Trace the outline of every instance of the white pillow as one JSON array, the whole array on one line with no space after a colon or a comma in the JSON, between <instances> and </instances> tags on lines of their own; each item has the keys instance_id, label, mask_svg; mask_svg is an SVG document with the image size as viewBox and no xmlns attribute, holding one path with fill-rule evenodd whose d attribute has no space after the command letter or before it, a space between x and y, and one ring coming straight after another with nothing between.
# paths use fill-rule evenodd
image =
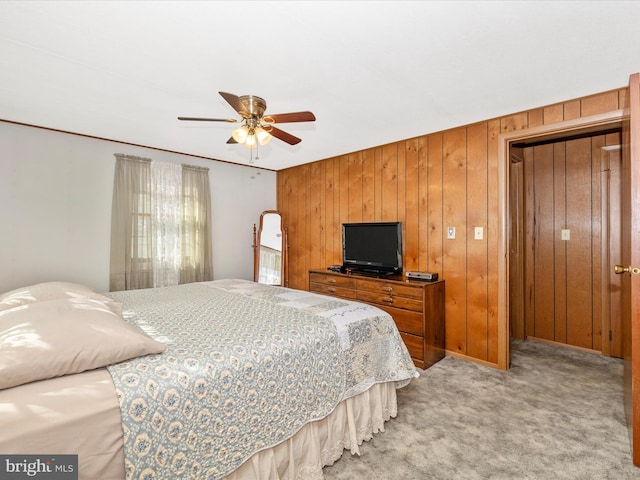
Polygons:
<instances>
[{"instance_id":1,"label":"white pillow","mask_svg":"<svg viewBox=\"0 0 640 480\"><path fill-rule=\"evenodd\" d=\"M144 355L161 353L167 349L164 345L154 340L124 320L104 303L98 300L78 298L68 298L30 303L0 312L0 390L30 382L102 367Z\"/></svg>"},{"instance_id":2,"label":"white pillow","mask_svg":"<svg viewBox=\"0 0 640 480\"><path fill-rule=\"evenodd\" d=\"M6 310L14 307L40 301L68 298L89 298L109 302L113 302L113 300L96 292L89 287L84 285L70 282L45 282L16 289L0 294L0 311Z\"/></svg>"}]
</instances>

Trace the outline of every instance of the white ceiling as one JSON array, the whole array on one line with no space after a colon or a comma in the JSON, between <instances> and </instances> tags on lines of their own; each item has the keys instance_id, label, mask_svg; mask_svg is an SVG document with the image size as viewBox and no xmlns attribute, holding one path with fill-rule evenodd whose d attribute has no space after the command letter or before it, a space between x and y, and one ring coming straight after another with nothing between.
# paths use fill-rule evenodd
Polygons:
<instances>
[{"instance_id":1,"label":"white ceiling","mask_svg":"<svg viewBox=\"0 0 640 480\"><path fill-rule=\"evenodd\" d=\"M318 121L278 125L282 129L303 139L294 147L275 139L259 151L260 158L252 165L276 170L582 96L626 86L630 74L640 70L640 1L529 1L263 1L4 1L0 1L0 119L68 131L242 164L250 164L249 148L225 144L235 125L227 123L181 123L176 116L240 118L217 92L258 95L268 101L267 114L311 110Z\"/></svg>"}]
</instances>

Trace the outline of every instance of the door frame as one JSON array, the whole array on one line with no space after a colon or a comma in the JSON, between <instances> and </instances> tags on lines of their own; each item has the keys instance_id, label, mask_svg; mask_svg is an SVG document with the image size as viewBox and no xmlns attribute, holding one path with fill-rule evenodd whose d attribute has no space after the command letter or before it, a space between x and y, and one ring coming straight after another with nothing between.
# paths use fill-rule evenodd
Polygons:
<instances>
[{"instance_id":1,"label":"door frame","mask_svg":"<svg viewBox=\"0 0 640 480\"><path fill-rule=\"evenodd\" d=\"M622 127L623 109L602 114L525 129L500 134L498 141L498 349L497 368L505 370L510 367L510 335L509 312L509 240L510 236L509 185L510 144L526 141L536 140L540 141L558 139L569 135L588 134L595 134L604 130Z\"/></svg>"}]
</instances>

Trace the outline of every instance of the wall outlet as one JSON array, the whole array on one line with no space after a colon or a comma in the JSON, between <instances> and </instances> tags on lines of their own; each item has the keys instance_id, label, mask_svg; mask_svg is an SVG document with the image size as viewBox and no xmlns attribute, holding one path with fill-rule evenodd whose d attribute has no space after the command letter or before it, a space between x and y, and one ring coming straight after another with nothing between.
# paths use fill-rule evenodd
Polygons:
<instances>
[{"instance_id":1,"label":"wall outlet","mask_svg":"<svg viewBox=\"0 0 640 480\"><path fill-rule=\"evenodd\" d=\"M455 239L455 227L448 227L447 230L447 239Z\"/></svg>"},{"instance_id":2,"label":"wall outlet","mask_svg":"<svg viewBox=\"0 0 640 480\"><path fill-rule=\"evenodd\" d=\"M483 227L475 227L474 232L474 239L478 240L482 240L483 238Z\"/></svg>"},{"instance_id":3,"label":"wall outlet","mask_svg":"<svg viewBox=\"0 0 640 480\"><path fill-rule=\"evenodd\" d=\"M561 240L565 241L569 241L570 239L570 230L568 229L562 229L561 232Z\"/></svg>"}]
</instances>

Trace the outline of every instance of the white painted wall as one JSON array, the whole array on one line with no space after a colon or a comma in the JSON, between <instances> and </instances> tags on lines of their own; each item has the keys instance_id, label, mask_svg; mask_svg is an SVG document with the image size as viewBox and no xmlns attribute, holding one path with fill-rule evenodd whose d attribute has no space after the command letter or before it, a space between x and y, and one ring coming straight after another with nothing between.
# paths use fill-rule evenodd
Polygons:
<instances>
[{"instance_id":1,"label":"white painted wall","mask_svg":"<svg viewBox=\"0 0 640 480\"><path fill-rule=\"evenodd\" d=\"M214 278L253 278L253 225L258 223L262 211L276 208L276 172L203 159L47 130L0 122L0 292L39 282L57 280L72 281L86 284L100 291L107 291L109 282L110 226L115 153L137 155L157 160L178 162L208 167L211 182Z\"/></svg>"}]
</instances>

